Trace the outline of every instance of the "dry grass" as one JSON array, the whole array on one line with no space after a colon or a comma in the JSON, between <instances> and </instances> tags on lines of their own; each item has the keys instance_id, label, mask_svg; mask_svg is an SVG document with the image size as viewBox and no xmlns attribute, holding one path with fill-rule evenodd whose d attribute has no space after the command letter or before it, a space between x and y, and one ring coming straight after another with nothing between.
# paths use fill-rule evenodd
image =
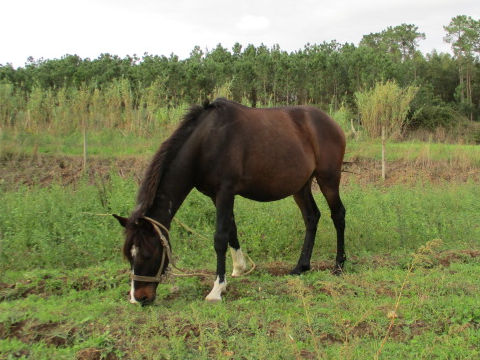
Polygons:
<instances>
[{"instance_id":1,"label":"dry grass","mask_svg":"<svg viewBox=\"0 0 480 360\"><path fill-rule=\"evenodd\" d=\"M383 84L378 83L375 88L369 91L355 93L356 102L361 120L364 129L370 137L380 137L382 130L384 126L387 137L401 137L404 130L405 124L410 102L413 100L418 88L412 86L402 89L396 82L388 81Z\"/></svg>"},{"instance_id":2,"label":"dry grass","mask_svg":"<svg viewBox=\"0 0 480 360\"><path fill-rule=\"evenodd\" d=\"M389 326L374 357L375 360L378 360L394 326L396 318L398 317L398 312L404 289L408 282L410 276L415 267L416 267L420 264L430 264L432 259L437 252L436 250L442 245L442 241L439 239L435 239L428 242L424 245L420 247L413 255L413 259L407 271L404 279L398 293L393 309L388 312L387 316L390 320Z\"/></svg>"}]
</instances>

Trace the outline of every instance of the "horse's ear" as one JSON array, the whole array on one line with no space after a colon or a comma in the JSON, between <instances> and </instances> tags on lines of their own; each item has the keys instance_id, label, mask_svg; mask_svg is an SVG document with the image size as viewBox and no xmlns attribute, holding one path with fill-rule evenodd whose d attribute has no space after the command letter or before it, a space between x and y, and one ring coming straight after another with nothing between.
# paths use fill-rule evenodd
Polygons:
<instances>
[{"instance_id":1,"label":"horse's ear","mask_svg":"<svg viewBox=\"0 0 480 360\"><path fill-rule=\"evenodd\" d=\"M127 227L126 226L128 219L124 217L114 214L112 214L118 221L123 227Z\"/></svg>"}]
</instances>

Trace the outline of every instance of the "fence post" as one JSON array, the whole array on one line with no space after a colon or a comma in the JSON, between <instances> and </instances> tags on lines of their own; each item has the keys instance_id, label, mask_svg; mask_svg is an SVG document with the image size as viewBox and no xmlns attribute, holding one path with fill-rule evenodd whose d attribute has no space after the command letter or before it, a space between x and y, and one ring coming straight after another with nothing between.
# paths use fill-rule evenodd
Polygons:
<instances>
[{"instance_id":1,"label":"fence post","mask_svg":"<svg viewBox=\"0 0 480 360\"><path fill-rule=\"evenodd\" d=\"M385 180L386 167L385 160L385 127L386 126L382 125L381 132L382 150L382 180Z\"/></svg>"},{"instance_id":2,"label":"fence post","mask_svg":"<svg viewBox=\"0 0 480 360\"><path fill-rule=\"evenodd\" d=\"M85 175L87 172L87 136L86 125L84 121L83 132L83 171Z\"/></svg>"}]
</instances>

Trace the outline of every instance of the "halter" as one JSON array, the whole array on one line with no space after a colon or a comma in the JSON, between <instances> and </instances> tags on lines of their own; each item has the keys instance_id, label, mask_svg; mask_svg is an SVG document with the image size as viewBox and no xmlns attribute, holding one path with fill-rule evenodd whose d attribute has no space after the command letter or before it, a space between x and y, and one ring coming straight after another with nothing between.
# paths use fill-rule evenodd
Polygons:
<instances>
[{"instance_id":1,"label":"halter","mask_svg":"<svg viewBox=\"0 0 480 360\"><path fill-rule=\"evenodd\" d=\"M162 256L161 263L158 271L155 276L143 276L139 275L131 274L131 279L135 281L150 282L161 282L162 278L162 272L165 262L165 260L168 256L169 262L173 265L170 245L168 241L160 229L161 228L166 231L167 235L169 233L168 229L164 225L153 219L149 217L144 216L143 219L144 219L151 223L155 231L159 236L159 238L164 249Z\"/></svg>"},{"instance_id":2,"label":"halter","mask_svg":"<svg viewBox=\"0 0 480 360\"><path fill-rule=\"evenodd\" d=\"M158 236L164 249L160 266L156 276L144 276L131 274L131 279L135 281L150 282L162 282L162 270L165 263L165 259L168 258L170 266L181 273L171 273L173 276L182 277L198 276L209 277L213 275L208 273L200 272L189 272L183 269L177 267L171 252L171 248L168 241L160 229L163 229L169 236L169 230L161 223L147 216L141 217L149 222L150 222ZM245 254L252 264L252 268L241 276L249 275L256 267L256 265L247 253ZM179 223L189 231L198 235L207 240L209 240L194 231L194 230L177 220L178 224Z\"/></svg>"}]
</instances>

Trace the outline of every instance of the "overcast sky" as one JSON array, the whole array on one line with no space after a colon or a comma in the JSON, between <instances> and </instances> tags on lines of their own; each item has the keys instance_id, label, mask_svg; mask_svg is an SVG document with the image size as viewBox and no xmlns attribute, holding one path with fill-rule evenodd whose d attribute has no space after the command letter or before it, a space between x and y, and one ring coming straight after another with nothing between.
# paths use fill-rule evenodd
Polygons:
<instances>
[{"instance_id":1,"label":"overcast sky","mask_svg":"<svg viewBox=\"0 0 480 360\"><path fill-rule=\"evenodd\" d=\"M282 50L293 51L302 48L307 43L317 43L334 40L358 44L363 35L384 30L389 26L395 26L404 23L417 25L420 32L426 33L426 40L420 40L420 49L425 53L435 49L441 52L450 51L450 46L443 42L444 28L455 15L469 15L476 19L480 18L480 0L361 0L356 1L338 0L297 0L293 1L229 0L167 0L6 0L1 3L0 40L0 64L12 63L15 67L24 65L27 57L51 59L61 57L66 54L76 54L82 57L96 58L99 54L107 52L121 56L146 53L164 55L176 54L183 58L188 57L195 44L204 49L211 49L219 43L230 50L235 42L258 45L262 43L268 46L279 44Z\"/></svg>"}]
</instances>

